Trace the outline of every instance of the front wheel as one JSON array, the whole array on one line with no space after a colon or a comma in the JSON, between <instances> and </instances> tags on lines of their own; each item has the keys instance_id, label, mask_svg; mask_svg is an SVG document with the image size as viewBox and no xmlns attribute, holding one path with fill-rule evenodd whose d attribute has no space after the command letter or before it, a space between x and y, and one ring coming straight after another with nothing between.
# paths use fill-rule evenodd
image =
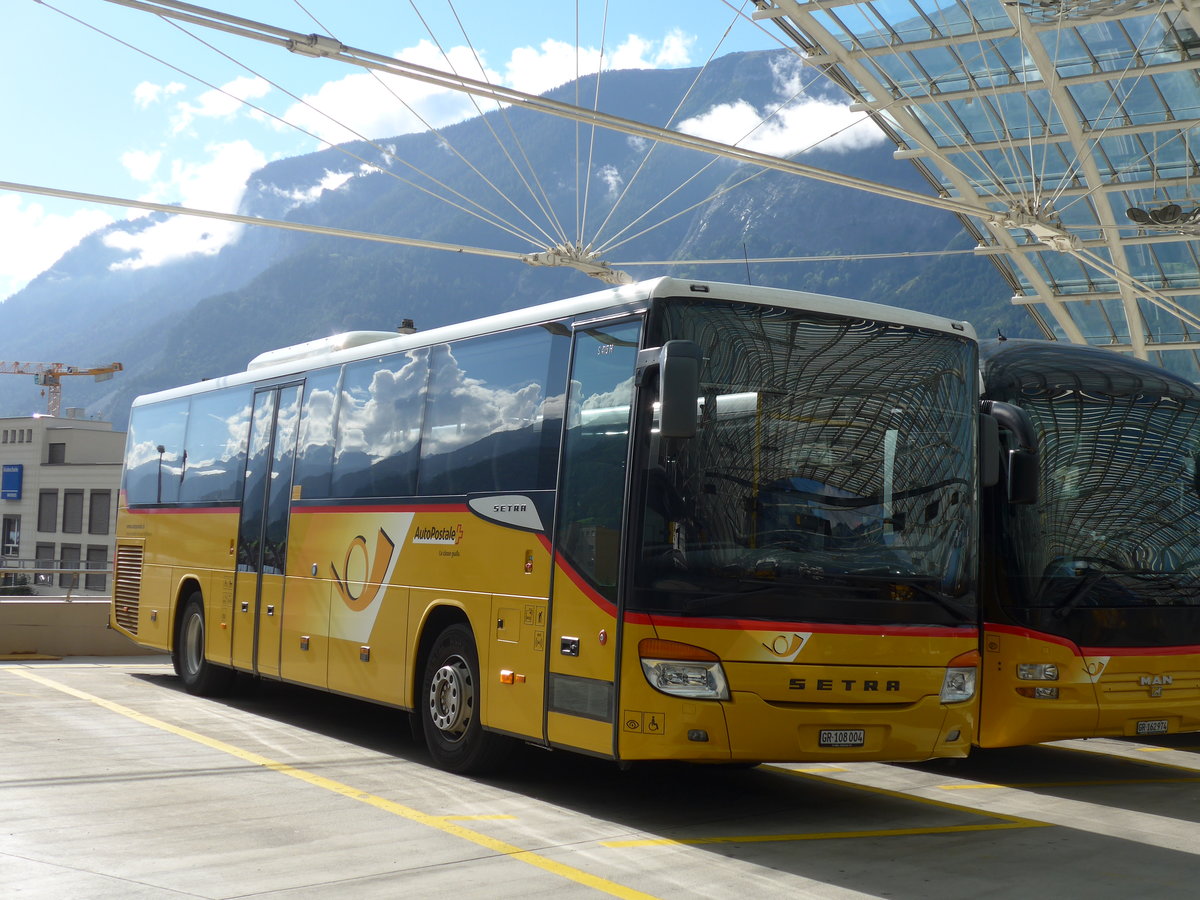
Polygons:
<instances>
[{"instance_id":1,"label":"front wheel","mask_svg":"<svg viewBox=\"0 0 1200 900\"><path fill-rule=\"evenodd\" d=\"M445 770L463 774L480 773L498 768L507 760L512 744L510 739L484 731L480 722L482 700L478 659L473 634L467 624L457 623L446 628L437 636L426 659L419 698L422 727L427 746L436 765Z\"/></svg>"},{"instance_id":2,"label":"front wheel","mask_svg":"<svg viewBox=\"0 0 1200 900\"><path fill-rule=\"evenodd\" d=\"M189 693L202 696L214 696L224 694L230 689L235 673L230 669L214 665L205 658L205 621L202 595L196 590L189 597L185 603L172 658L175 669Z\"/></svg>"}]
</instances>

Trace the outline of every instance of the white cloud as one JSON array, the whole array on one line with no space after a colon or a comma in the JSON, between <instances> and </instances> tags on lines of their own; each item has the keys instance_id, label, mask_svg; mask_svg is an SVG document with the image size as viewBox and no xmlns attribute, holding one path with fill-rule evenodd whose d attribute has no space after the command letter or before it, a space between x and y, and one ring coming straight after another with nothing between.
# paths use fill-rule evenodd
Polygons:
<instances>
[{"instance_id":1,"label":"white cloud","mask_svg":"<svg viewBox=\"0 0 1200 900\"><path fill-rule=\"evenodd\" d=\"M304 96L304 104L293 104L282 116L287 122L302 128L328 143L340 143L365 138L372 139L426 130L423 119L434 127L441 127L477 115L467 95L409 79L379 74L355 73L325 84L314 94ZM450 68L436 46L426 40L397 54L408 62L442 70ZM490 71L482 74L473 53L466 47L455 47L448 52L454 69L464 76L496 82L500 74Z\"/></svg>"},{"instance_id":2,"label":"white cloud","mask_svg":"<svg viewBox=\"0 0 1200 900\"><path fill-rule=\"evenodd\" d=\"M2 193L0 197L0 245L5 249L0 255L0 298L6 298L21 289L36 276L54 264L62 255L90 233L111 223L114 219L104 211L93 209L80 209L69 215L50 214L40 202L26 200L17 193Z\"/></svg>"},{"instance_id":3,"label":"white cloud","mask_svg":"<svg viewBox=\"0 0 1200 900\"><path fill-rule=\"evenodd\" d=\"M148 152L135 150L125 152L121 156L121 162L132 178L138 181L145 182L151 181L163 156L161 151Z\"/></svg>"},{"instance_id":4,"label":"white cloud","mask_svg":"<svg viewBox=\"0 0 1200 900\"><path fill-rule=\"evenodd\" d=\"M673 29L663 40L657 52L655 59L658 67L680 67L691 63L690 48L696 43L696 36L687 34L680 29Z\"/></svg>"},{"instance_id":5,"label":"white cloud","mask_svg":"<svg viewBox=\"0 0 1200 900\"><path fill-rule=\"evenodd\" d=\"M596 172L596 176L605 184L609 197L616 197L624 183L624 179L616 168L610 164L605 164Z\"/></svg>"},{"instance_id":6,"label":"white cloud","mask_svg":"<svg viewBox=\"0 0 1200 900\"><path fill-rule=\"evenodd\" d=\"M325 170L323 177L316 183L305 189L298 188L288 191L284 191L272 185L271 190L279 196L292 200L292 209L315 202L326 192L339 189L357 174L368 174L376 170L367 166L361 166L358 172L337 172Z\"/></svg>"},{"instance_id":7,"label":"white cloud","mask_svg":"<svg viewBox=\"0 0 1200 900\"><path fill-rule=\"evenodd\" d=\"M171 82L166 85L160 85L149 82L140 82L134 90L134 102L141 109L145 109L157 102L185 90L185 85L178 82Z\"/></svg>"},{"instance_id":8,"label":"white cloud","mask_svg":"<svg viewBox=\"0 0 1200 900\"><path fill-rule=\"evenodd\" d=\"M806 88L812 81L813 75L800 58L788 55L776 58L771 64L773 86L778 102L760 110L745 100L714 106L704 113L679 123L679 130L702 137L777 156L789 156L815 148L845 152L885 142L887 137L863 114L851 112L847 103L841 100L806 95Z\"/></svg>"},{"instance_id":9,"label":"white cloud","mask_svg":"<svg viewBox=\"0 0 1200 900\"><path fill-rule=\"evenodd\" d=\"M302 104L293 104L283 116L284 120L311 133L327 143L341 143L365 138L372 139L442 127L477 115L476 106L466 94L408 79L368 73L355 73L324 84L316 93L304 96ZM435 45L424 40L395 54L404 61L496 84L503 84L529 94L540 94L571 81L578 75L594 74L602 64L599 48L579 48L565 42L549 39L538 45L514 48L501 73L491 69L467 47L459 46L448 50L449 64ZM605 69L646 68L686 65L695 38L676 28L657 41L631 34L603 58ZM479 98L476 102L485 113L495 107L495 102Z\"/></svg>"},{"instance_id":10,"label":"white cloud","mask_svg":"<svg viewBox=\"0 0 1200 900\"><path fill-rule=\"evenodd\" d=\"M209 160L199 163L176 160L171 163L169 180L157 183L144 199L221 212L235 212L239 206L248 176L267 162L265 156L246 141L241 140L228 143L209 145L206 149L210 154ZM195 253L214 254L240 235L243 226L236 223L185 216L173 216L136 233L115 232L105 237L106 244L129 254L125 259L113 265L113 269L135 269L159 265Z\"/></svg>"},{"instance_id":11,"label":"white cloud","mask_svg":"<svg viewBox=\"0 0 1200 900\"><path fill-rule=\"evenodd\" d=\"M185 101L177 104L172 120L172 133L179 134L187 130L197 118L231 118L240 111L248 109L243 101L258 99L271 92L270 84L264 79L257 77L239 77L222 86L220 90L213 89L201 93L193 104Z\"/></svg>"},{"instance_id":12,"label":"white cloud","mask_svg":"<svg viewBox=\"0 0 1200 900\"><path fill-rule=\"evenodd\" d=\"M575 45L549 38L536 47L522 47L514 49L505 68L507 85L530 94L540 94L583 76L593 74L599 69L601 60L600 49L593 47L580 47L577 55ZM608 52L603 60L605 69L647 69L687 65L690 61L689 49L697 39L675 28L660 41L651 40L631 33L615 49Z\"/></svg>"}]
</instances>

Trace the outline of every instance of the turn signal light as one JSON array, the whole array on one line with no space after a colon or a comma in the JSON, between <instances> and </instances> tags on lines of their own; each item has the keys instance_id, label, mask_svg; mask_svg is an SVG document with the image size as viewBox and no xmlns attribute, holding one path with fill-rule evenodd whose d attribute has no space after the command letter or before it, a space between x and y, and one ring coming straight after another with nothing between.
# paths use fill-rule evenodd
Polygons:
<instances>
[{"instance_id":1,"label":"turn signal light","mask_svg":"<svg viewBox=\"0 0 1200 900\"><path fill-rule=\"evenodd\" d=\"M1056 687L1017 687L1016 692L1020 695L1028 698L1037 699L1059 699L1059 689Z\"/></svg>"}]
</instances>

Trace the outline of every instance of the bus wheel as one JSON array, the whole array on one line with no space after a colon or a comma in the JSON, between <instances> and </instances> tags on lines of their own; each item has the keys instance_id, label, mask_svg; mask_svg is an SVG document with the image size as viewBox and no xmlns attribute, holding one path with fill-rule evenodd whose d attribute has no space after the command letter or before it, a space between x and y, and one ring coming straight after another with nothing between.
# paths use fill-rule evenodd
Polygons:
<instances>
[{"instance_id":1,"label":"bus wheel","mask_svg":"<svg viewBox=\"0 0 1200 900\"><path fill-rule=\"evenodd\" d=\"M506 760L511 743L507 738L484 731L479 721L481 699L478 657L472 632L466 624L456 623L443 630L435 640L426 659L421 688L421 721L427 746L436 765L443 769L462 774L479 773L497 768Z\"/></svg>"},{"instance_id":2,"label":"bus wheel","mask_svg":"<svg viewBox=\"0 0 1200 900\"><path fill-rule=\"evenodd\" d=\"M202 594L195 590L186 601L172 658L175 668L189 693L204 696L213 696L226 693L231 686L234 675L232 670L212 664L205 657L205 621Z\"/></svg>"}]
</instances>

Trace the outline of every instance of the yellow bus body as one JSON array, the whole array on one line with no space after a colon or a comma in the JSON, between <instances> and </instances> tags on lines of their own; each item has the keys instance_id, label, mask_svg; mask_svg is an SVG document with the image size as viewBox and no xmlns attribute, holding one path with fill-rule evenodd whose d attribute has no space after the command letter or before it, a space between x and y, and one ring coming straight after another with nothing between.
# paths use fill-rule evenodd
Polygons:
<instances>
[{"instance_id":1,"label":"yellow bus body","mask_svg":"<svg viewBox=\"0 0 1200 900\"><path fill-rule=\"evenodd\" d=\"M685 759L716 762L814 760L912 760L968 754L974 727L974 703L944 704L938 699L948 661L976 648L975 631L932 628L911 629L629 616L620 629L613 607L590 591L564 564L552 572L560 586L552 624L549 599L552 562L544 538L476 518L465 506L382 510L293 505L288 570L279 605L259 612L257 674L412 710L420 705L418 649L438 608L461 609L477 639L485 701L483 726L530 742L624 760ZM232 551L238 520L235 512L204 510L147 512L121 509L118 546L140 558L141 603L114 603L113 625L142 646L172 652L179 609L195 589L204 597L208 660L246 672L257 671L234 652L239 640L254 633L253 604L238 599ZM702 647L720 657L733 689L728 701L692 700L666 695L651 687L641 669L637 645L648 637ZM566 633L580 638L573 676L611 682L620 664L619 695L613 723L545 710L546 655L559 653L552 636ZM866 739L861 747L822 747L819 732L862 729ZM905 660L906 665L888 665L877 648L886 633L889 658ZM425 543L415 536L421 529L437 531L437 540ZM144 556L144 546L164 549Z\"/></svg>"},{"instance_id":2,"label":"yellow bus body","mask_svg":"<svg viewBox=\"0 0 1200 900\"><path fill-rule=\"evenodd\" d=\"M1066 639L1011 626L991 624L984 627L978 745L984 747L1009 747L1056 740L1096 737L1131 737L1200 730L1200 647L1122 648L1081 648ZM1058 680L1037 681L1018 678L1019 664L1054 664Z\"/></svg>"}]
</instances>

